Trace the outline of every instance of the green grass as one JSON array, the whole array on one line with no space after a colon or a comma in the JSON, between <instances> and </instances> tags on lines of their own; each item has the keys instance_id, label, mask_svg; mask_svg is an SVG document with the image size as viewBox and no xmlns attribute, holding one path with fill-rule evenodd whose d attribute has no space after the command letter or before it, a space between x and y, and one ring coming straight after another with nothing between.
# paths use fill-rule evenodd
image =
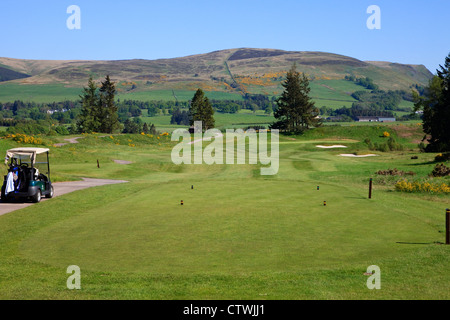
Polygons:
<instances>
[{"instance_id":1,"label":"green grass","mask_svg":"<svg viewBox=\"0 0 450 320\"><path fill-rule=\"evenodd\" d=\"M67 100L78 100L82 90L82 87L67 87L61 84L46 84L36 85L13 83L0 83L0 102L12 102L16 100L29 101L34 101L39 103L60 101ZM356 101L351 95L354 91L367 90L347 80L315 80L310 82L311 96L317 107L326 106L333 109L344 107L342 106L351 107L352 103ZM168 88L166 89L152 89L140 84L136 90L126 91L118 83L117 88L123 90L117 93L116 99L130 99L142 101L158 100L171 101L189 101L194 95L196 90L181 90ZM238 92L206 91L206 95L209 99L224 100L243 100L242 94ZM281 92L282 89L280 85L268 88L260 86L250 85L248 88L250 93L267 94L271 97L274 91ZM413 103L403 100L399 107L413 107Z\"/></svg>"},{"instance_id":2,"label":"green grass","mask_svg":"<svg viewBox=\"0 0 450 320\"><path fill-rule=\"evenodd\" d=\"M365 91L366 89L351 82L346 80L316 80L310 82L311 94L312 99L315 103L316 107L320 107L325 106L329 108L336 109L341 108L344 106L348 108L352 107L352 103L358 101L352 97L351 94L356 91Z\"/></svg>"},{"instance_id":3,"label":"green grass","mask_svg":"<svg viewBox=\"0 0 450 320\"><path fill-rule=\"evenodd\" d=\"M124 93L119 93L116 98L123 99L130 99L143 101L156 100L187 101L192 99L196 91L186 90L173 90L169 89L167 90L161 90L135 91ZM235 93L231 93L216 91L209 91L205 94L209 99L224 100L243 100L242 95ZM173 94L174 91L175 97Z\"/></svg>"},{"instance_id":4,"label":"green grass","mask_svg":"<svg viewBox=\"0 0 450 320\"><path fill-rule=\"evenodd\" d=\"M67 87L61 84L32 85L4 82L6 83L0 83L0 102L12 102L16 100L21 100L26 102L33 101L38 103L51 102L57 102L67 100L78 100L82 90L81 88L73 87Z\"/></svg>"},{"instance_id":5,"label":"green grass","mask_svg":"<svg viewBox=\"0 0 450 320\"><path fill-rule=\"evenodd\" d=\"M250 125L264 125L267 127L275 121L275 119L271 114L271 116L264 114L264 111L260 110L254 113L249 110L241 110L235 114L227 114L216 112L214 115L216 125L215 128L222 129L238 127L246 127ZM171 116L169 115L163 115L165 116L145 117L141 117L144 122L151 123L156 126L157 130L171 132L177 128L187 128L187 126L170 124Z\"/></svg>"},{"instance_id":6,"label":"green grass","mask_svg":"<svg viewBox=\"0 0 450 320\"><path fill-rule=\"evenodd\" d=\"M402 100L399 105L399 107L404 108L410 108L411 110L412 111L414 107L414 103L410 101Z\"/></svg>"},{"instance_id":7,"label":"green grass","mask_svg":"<svg viewBox=\"0 0 450 320\"><path fill-rule=\"evenodd\" d=\"M281 136L280 141L280 169L276 176L260 176L258 165L174 165L169 158L174 142L138 135L119 135L112 138L89 135L75 144L51 149L52 169L60 180L88 177L127 179L128 183L94 188L71 193L0 217L0 298L11 299L449 299L449 247L444 245L444 215L449 197L394 192L391 184L375 179L373 199L367 199L368 180L375 171L394 167L426 176L434 167L432 154L420 154L408 137L397 136L399 128L391 126L351 126L330 126L310 131L301 136ZM376 153L380 156L371 158L348 158L337 156L343 152L368 152L362 140L382 141L381 134L387 130L407 147L404 152ZM381 268L381 290L367 290L365 271L372 264ZM66 268L73 263L81 268L81 290L68 290ZM348 149L318 149L316 144L346 144ZM0 140L0 153L14 145L10 140ZM112 159L132 160L130 165L115 164ZM419 160L411 160L411 155L419 155ZM98 158L101 164L100 170L95 166ZM136 147L129 147L129 139Z\"/></svg>"},{"instance_id":8,"label":"green grass","mask_svg":"<svg viewBox=\"0 0 450 320\"><path fill-rule=\"evenodd\" d=\"M356 100L350 96L355 91L361 90L365 90L363 87L355 85L355 84L349 81L343 80L318 80L310 82L311 92L311 96L314 98L337 100L347 101L351 102L355 102Z\"/></svg>"},{"instance_id":9,"label":"green grass","mask_svg":"<svg viewBox=\"0 0 450 320\"><path fill-rule=\"evenodd\" d=\"M5 82L0 84L0 102L12 102L16 100L29 101L33 101L39 103L46 103L57 102L67 100L78 100L82 91L82 87L67 87L62 84L42 84L38 85L22 84ZM157 100L186 101L191 100L196 91L186 90L175 90L176 100L171 89L166 90L140 90L128 92L124 91L117 94L116 98L121 99L129 99L143 101ZM210 91L206 94L209 99L226 100L243 100L242 95L238 93L232 93L216 91Z\"/></svg>"}]
</instances>

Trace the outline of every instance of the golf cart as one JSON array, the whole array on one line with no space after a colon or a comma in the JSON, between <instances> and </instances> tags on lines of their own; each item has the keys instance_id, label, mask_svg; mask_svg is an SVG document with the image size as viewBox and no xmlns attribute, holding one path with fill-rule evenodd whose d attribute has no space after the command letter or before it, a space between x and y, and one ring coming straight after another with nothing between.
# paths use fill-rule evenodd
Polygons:
<instances>
[{"instance_id":1,"label":"golf cart","mask_svg":"<svg viewBox=\"0 0 450 320\"><path fill-rule=\"evenodd\" d=\"M7 150L5 160L5 164L9 166L8 170L8 174L4 176L4 181L1 190L1 199L3 203L13 199L24 198L30 199L34 202L40 202L42 196L49 198L53 198L54 190L50 178L50 170L48 153L50 149L44 148L40 148L24 147ZM46 171L44 175L39 169Z\"/></svg>"}]
</instances>

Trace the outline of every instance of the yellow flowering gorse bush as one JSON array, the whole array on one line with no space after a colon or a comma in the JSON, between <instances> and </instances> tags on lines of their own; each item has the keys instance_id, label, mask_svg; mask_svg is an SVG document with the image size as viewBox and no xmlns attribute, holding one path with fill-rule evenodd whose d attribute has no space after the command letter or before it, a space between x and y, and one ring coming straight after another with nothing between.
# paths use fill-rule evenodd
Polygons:
<instances>
[{"instance_id":1,"label":"yellow flowering gorse bush","mask_svg":"<svg viewBox=\"0 0 450 320\"><path fill-rule=\"evenodd\" d=\"M6 139L11 139L19 143L30 144L38 145L42 145L43 143L42 139L32 136L27 135L25 134L18 133L14 134L9 134L4 137Z\"/></svg>"},{"instance_id":2,"label":"yellow flowering gorse bush","mask_svg":"<svg viewBox=\"0 0 450 320\"><path fill-rule=\"evenodd\" d=\"M418 181L410 182L405 179L402 179L395 184L395 188L397 191L408 192L414 192L437 193L450 193L450 185L444 182L440 183L420 182Z\"/></svg>"}]
</instances>

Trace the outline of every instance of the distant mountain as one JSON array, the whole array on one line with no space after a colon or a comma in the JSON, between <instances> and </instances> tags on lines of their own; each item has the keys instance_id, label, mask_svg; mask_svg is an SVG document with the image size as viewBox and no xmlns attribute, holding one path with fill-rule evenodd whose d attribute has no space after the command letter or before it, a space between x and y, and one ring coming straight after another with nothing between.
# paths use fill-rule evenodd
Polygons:
<instances>
[{"instance_id":1,"label":"distant mountain","mask_svg":"<svg viewBox=\"0 0 450 320\"><path fill-rule=\"evenodd\" d=\"M240 48L236 49L221 50L208 53L168 59L146 60L140 59L105 61L74 60L70 61L44 60L27 60L7 58L0 58L0 74L8 83L27 84L63 84L70 87L78 87L85 86L90 75L100 81L107 73L118 85L118 89L123 93L130 92L132 83L134 92L150 92L156 90L194 90L199 87L207 91L219 91L242 94L247 92L251 93L276 94L280 91L280 84L287 70L296 62L297 70L307 73L311 79L319 81L326 86L327 81L343 80L345 76L352 75L356 77L370 77L381 89L390 90L403 89L408 91L413 84L426 85L432 76L431 72L422 65L413 65L374 61L363 61L343 55L322 52L290 51L267 49Z\"/></svg>"}]
</instances>

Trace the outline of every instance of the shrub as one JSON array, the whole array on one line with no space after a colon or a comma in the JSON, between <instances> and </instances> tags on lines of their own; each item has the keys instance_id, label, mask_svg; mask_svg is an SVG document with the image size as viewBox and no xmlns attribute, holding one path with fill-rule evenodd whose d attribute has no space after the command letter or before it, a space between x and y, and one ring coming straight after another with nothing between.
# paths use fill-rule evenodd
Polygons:
<instances>
[{"instance_id":1,"label":"shrub","mask_svg":"<svg viewBox=\"0 0 450 320\"><path fill-rule=\"evenodd\" d=\"M405 179L402 179L395 184L395 190L403 192L413 192L438 193L450 193L450 186L445 183L437 184L439 183L422 182L422 183L418 181L410 182Z\"/></svg>"},{"instance_id":2,"label":"shrub","mask_svg":"<svg viewBox=\"0 0 450 320\"><path fill-rule=\"evenodd\" d=\"M440 162L444 162L450 160L450 153L440 153L435 156L435 161Z\"/></svg>"},{"instance_id":3,"label":"shrub","mask_svg":"<svg viewBox=\"0 0 450 320\"><path fill-rule=\"evenodd\" d=\"M52 136L57 135L57 133L54 129L50 129L47 133L48 136Z\"/></svg>"},{"instance_id":4,"label":"shrub","mask_svg":"<svg viewBox=\"0 0 450 320\"><path fill-rule=\"evenodd\" d=\"M394 138L390 137L387 142L387 144L390 150L393 151L402 151L404 149L402 145L395 140Z\"/></svg>"},{"instance_id":5,"label":"shrub","mask_svg":"<svg viewBox=\"0 0 450 320\"><path fill-rule=\"evenodd\" d=\"M383 152L396 151L401 151L405 148L392 137L388 137L390 138L386 141L381 143L371 143L373 142L369 139L367 137L364 141L368 146L369 150L375 150Z\"/></svg>"},{"instance_id":6,"label":"shrub","mask_svg":"<svg viewBox=\"0 0 450 320\"><path fill-rule=\"evenodd\" d=\"M437 164L431 173L430 176L437 177L441 177L450 175L450 168L446 166L443 164Z\"/></svg>"},{"instance_id":7,"label":"shrub","mask_svg":"<svg viewBox=\"0 0 450 320\"><path fill-rule=\"evenodd\" d=\"M417 174L411 171L407 172L396 169L398 168L393 168L395 169L381 170L377 171L376 174L378 175L382 175L399 176L410 175L414 175Z\"/></svg>"},{"instance_id":8,"label":"shrub","mask_svg":"<svg viewBox=\"0 0 450 320\"><path fill-rule=\"evenodd\" d=\"M55 129L56 132L61 135L67 135L69 134L69 130L64 126L60 125L61 126L57 126Z\"/></svg>"},{"instance_id":9,"label":"shrub","mask_svg":"<svg viewBox=\"0 0 450 320\"><path fill-rule=\"evenodd\" d=\"M418 145L420 152L425 152L426 146L427 145L423 142L422 142L419 144Z\"/></svg>"},{"instance_id":10,"label":"shrub","mask_svg":"<svg viewBox=\"0 0 450 320\"><path fill-rule=\"evenodd\" d=\"M48 126L38 125L40 124L34 123L20 123L13 127L9 127L8 126L7 133L14 134L25 134L29 135L40 134L46 134L48 131Z\"/></svg>"},{"instance_id":11,"label":"shrub","mask_svg":"<svg viewBox=\"0 0 450 320\"><path fill-rule=\"evenodd\" d=\"M17 142L20 143L28 144L41 145L43 144L43 142L41 138L37 138L33 136L31 136L24 134L18 133L16 134L9 134L4 137L6 139L12 139L12 140Z\"/></svg>"},{"instance_id":12,"label":"shrub","mask_svg":"<svg viewBox=\"0 0 450 320\"><path fill-rule=\"evenodd\" d=\"M384 152L388 152L390 150L388 144L386 143L375 143L374 145L374 149L378 151Z\"/></svg>"}]
</instances>

